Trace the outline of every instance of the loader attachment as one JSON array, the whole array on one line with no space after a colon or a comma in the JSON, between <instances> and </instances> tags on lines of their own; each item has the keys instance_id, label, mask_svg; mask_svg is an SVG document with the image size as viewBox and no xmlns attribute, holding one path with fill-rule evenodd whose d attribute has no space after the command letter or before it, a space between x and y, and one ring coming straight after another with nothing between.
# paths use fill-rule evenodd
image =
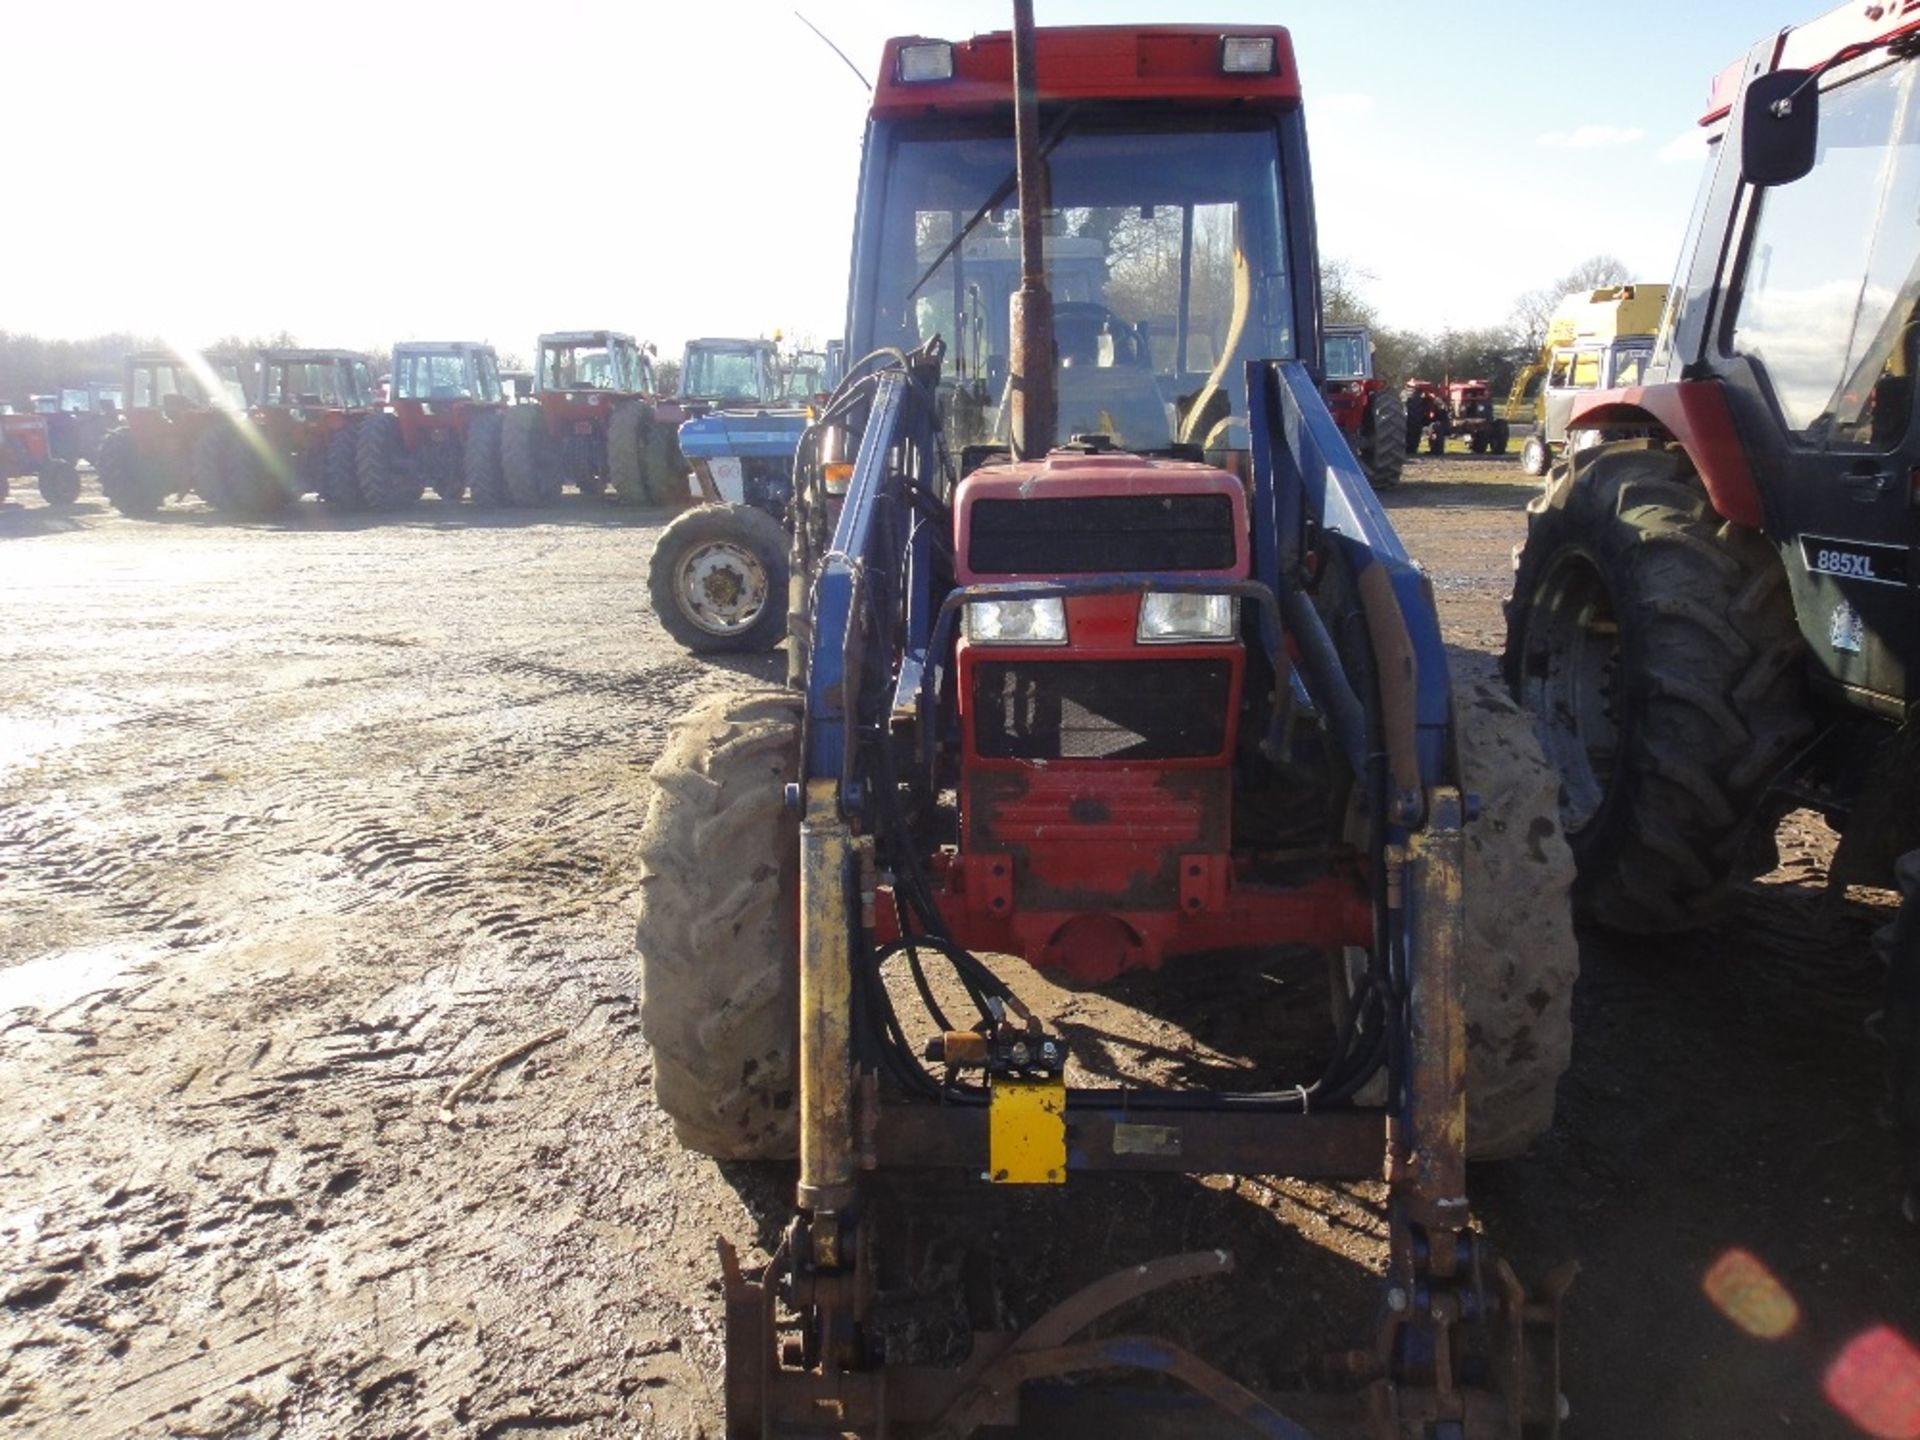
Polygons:
<instances>
[{"instance_id":1,"label":"loader attachment","mask_svg":"<svg viewBox=\"0 0 1920 1440\"><path fill-rule=\"evenodd\" d=\"M800 810L798 1212L763 1275L746 1275L732 1245L720 1244L726 1304L728 1434L964 1437L978 1432L1080 1434L1074 1411L1110 1416L1123 1403L1126 1435L1251 1433L1294 1440L1553 1440L1562 1414L1556 1328L1571 1268L1529 1294L1471 1219L1465 1192L1467 1058L1462 975L1465 800L1455 780L1443 652L1424 580L1400 548L1304 366L1275 362L1248 367L1255 550L1241 597L1264 648L1298 657L1272 673L1296 713L1327 729L1336 754L1353 745L1384 827L1376 865L1363 866L1383 995L1376 1070L1385 1071L1384 1099L1368 1104L1359 1087L1262 1095L1086 1089L1066 1083L1066 1042L977 969L964 972L988 994L982 1024L929 1038L926 1057L979 1075L978 1085L904 1094L873 1008L881 929L905 909L897 817L875 788L906 788L873 749L898 724L935 725L950 627L895 577L913 550L912 493L934 489L944 460L928 378L938 371L938 349L877 378L832 540L813 568L802 777L788 798ZM1111 1327L1120 1308L1171 1284L1227 1276L1233 1261L1220 1250L1178 1255L1125 1269L1076 1293L1020 1331L977 1331L958 1365L890 1364L876 1339L875 1206L865 1178L876 1170L929 1172L929 1183L1067 1184L1075 1173L1125 1171L1385 1180L1389 1259L1380 1323L1370 1346L1327 1358L1328 1389L1312 1395L1262 1395L1175 1343ZM1351 559L1377 673L1366 697L1340 677L1341 653L1305 594L1307 554L1331 532ZM1103 597L1104 580L1058 586L1065 599ZM1015 586L990 593L1024 600L1039 591Z\"/></svg>"}]
</instances>

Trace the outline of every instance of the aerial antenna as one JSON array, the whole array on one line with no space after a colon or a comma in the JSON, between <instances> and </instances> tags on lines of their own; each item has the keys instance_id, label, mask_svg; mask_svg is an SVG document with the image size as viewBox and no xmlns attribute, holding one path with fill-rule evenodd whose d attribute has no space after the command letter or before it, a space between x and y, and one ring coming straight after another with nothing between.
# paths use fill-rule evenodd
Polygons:
<instances>
[{"instance_id":1,"label":"aerial antenna","mask_svg":"<svg viewBox=\"0 0 1920 1440\"><path fill-rule=\"evenodd\" d=\"M873 85L844 52L822 31L796 9L794 13L796 18L809 29L840 58L847 67L869 92L873 89Z\"/></svg>"}]
</instances>

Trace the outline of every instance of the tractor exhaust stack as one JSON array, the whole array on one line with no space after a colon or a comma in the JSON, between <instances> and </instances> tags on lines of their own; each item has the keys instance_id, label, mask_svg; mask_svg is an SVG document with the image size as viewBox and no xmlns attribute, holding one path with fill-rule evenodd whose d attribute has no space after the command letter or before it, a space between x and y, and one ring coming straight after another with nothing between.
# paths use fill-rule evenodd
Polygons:
<instances>
[{"instance_id":1,"label":"tractor exhaust stack","mask_svg":"<svg viewBox=\"0 0 1920 1440\"><path fill-rule=\"evenodd\" d=\"M1012 36L1017 180L1022 272L1021 284L1010 300L1010 437L1016 460L1043 458L1056 442L1057 410L1053 308L1046 278L1043 235L1047 185L1039 144L1035 66L1035 44L1032 0L1015 0Z\"/></svg>"}]
</instances>

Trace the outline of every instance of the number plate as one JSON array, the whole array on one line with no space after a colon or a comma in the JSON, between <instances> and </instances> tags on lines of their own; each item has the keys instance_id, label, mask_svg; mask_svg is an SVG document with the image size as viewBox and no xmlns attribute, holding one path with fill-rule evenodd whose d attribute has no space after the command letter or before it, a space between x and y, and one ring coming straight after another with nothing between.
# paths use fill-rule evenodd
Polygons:
<instances>
[{"instance_id":1,"label":"number plate","mask_svg":"<svg viewBox=\"0 0 1920 1440\"><path fill-rule=\"evenodd\" d=\"M1907 585L1910 551L1907 547L1807 535L1800 538L1804 562L1810 572L1846 579L1898 586Z\"/></svg>"},{"instance_id":2,"label":"number plate","mask_svg":"<svg viewBox=\"0 0 1920 1440\"><path fill-rule=\"evenodd\" d=\"M585 420L576 420L573 425L575 435L590 436L595 432L593 422Z\"/></svg>"}]
</instances>

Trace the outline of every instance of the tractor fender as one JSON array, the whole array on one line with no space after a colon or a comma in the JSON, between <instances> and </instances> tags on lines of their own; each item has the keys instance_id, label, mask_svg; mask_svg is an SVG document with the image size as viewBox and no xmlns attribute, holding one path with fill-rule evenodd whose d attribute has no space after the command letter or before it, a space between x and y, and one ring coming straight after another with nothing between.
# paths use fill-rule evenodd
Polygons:
<instances>
[{"instance_id":1,"label":"tractor fender","mask_svg":"<svg viewBox=\"0 0 1920 1440\"><path fill-rule=\"evenodd\" d=\"M1763 505L1720 381L1700 380L1596 392L1575 402L1568 422L1569 433L1575 429L1658 428L1680 445L1691 461L1716 512L1726 520L1758 531L1764 527Z\"/></svg>"}]
</instances>

